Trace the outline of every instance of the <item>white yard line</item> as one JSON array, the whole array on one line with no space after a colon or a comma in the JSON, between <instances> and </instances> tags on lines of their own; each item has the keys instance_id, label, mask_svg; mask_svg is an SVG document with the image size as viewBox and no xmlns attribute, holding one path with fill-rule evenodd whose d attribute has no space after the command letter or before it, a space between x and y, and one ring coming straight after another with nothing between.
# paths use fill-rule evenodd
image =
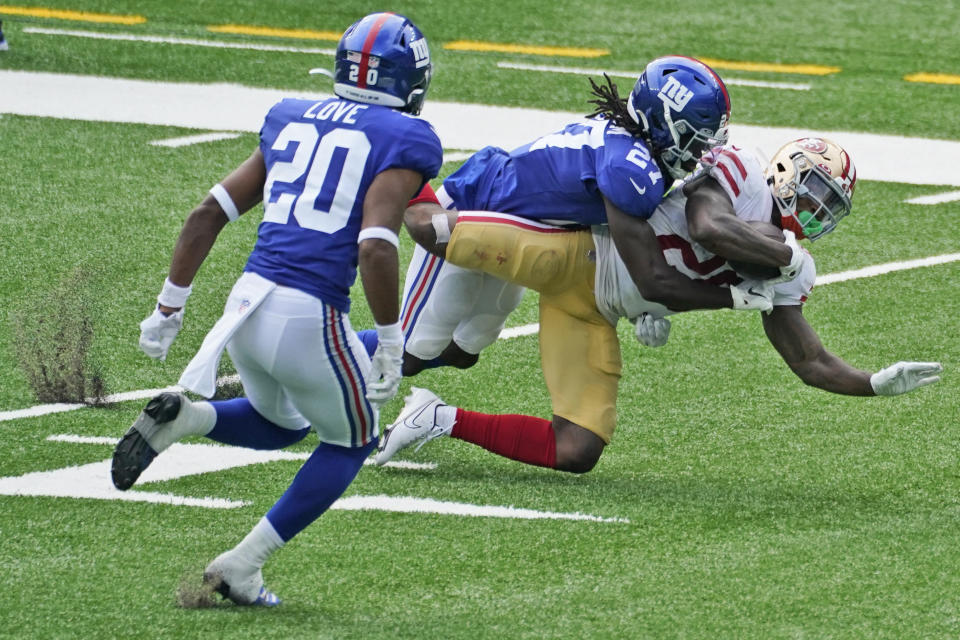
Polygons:
<instances>
[{"instance_id":1,"label":"white yard line","mask_svg":"<svg viewBox=\"0 0 960 640\"><path fill-rule=\"evenodd\" d=\"M240 137L241 133L225 132L213 132L209 133L150 141L152 142L148 143L153 146L176 148L202 143L232 139Z\"/></svg>"},{"instance_id":2,"label":"white yard line","mask_svg":"<svg viewBox=\"0 0 960 640\"><path fill-rule=\"evenodd\" d=\"M112 484L110 477L111 459L87 464L0 478L0 495L27 496L43 496L128 501L219 509L230 509L245 506L247 502L215 497L190 497L148 490L150 484L188 476L277 461L305 460L311 453L279 451L258 451L232 446L175 443L149 466L138 480L137 489L119 492ZM511 506L470 504L409 496L372 495L342 497L331 506L331 510L358 511L382 511L403 513L522 519L546 519L606 523L629 523L629 519L604 517L576 512L568 513L536 510ZM78 444L115 445L115 438L96 437L63 434L46 437L48 441ZM437 468L434 463L389 462L383 466L407 469L430 470ZM371 458L365 464L374 463Z\"/></svg>"},{"instance_id":3,"label":"white yard line","mask_svg":"<svg viewBox=\"0 0 960 640\"><path fill-rule=\"evenodd\" d=\"M960 201L960 191L952 191L931 195L915 197L903 201L908 204L929 205L933 205L951 202Z\"/></svg>"},{"instance_id":4,"label":"white yard line","mask_svg":"<svg viewBox=\"0 0 960 640\"><path fill-rule=\"evenodd\" d=\"M620 77L635 80L641 75L642 70L632 71L616 71L605 69L593 69L546 65L539 65L501 61L497 63L497 68L553 73L570 74L601 77L604 73L611 77ZM724 83L733 86L744 86L785 90L807 91L811 89L811 84L797 83L776 82L742 79L723 76Z\"/></svg>"}]
</instances>

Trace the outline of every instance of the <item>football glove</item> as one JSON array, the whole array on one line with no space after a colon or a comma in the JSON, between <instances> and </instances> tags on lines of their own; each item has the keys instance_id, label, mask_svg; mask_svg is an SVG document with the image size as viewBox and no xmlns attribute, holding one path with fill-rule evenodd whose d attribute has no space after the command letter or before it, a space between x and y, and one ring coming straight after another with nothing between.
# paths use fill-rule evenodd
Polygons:
<instances>
[{"instance_id":1,"label":"football glove","mask_svg":"<svg viewBox=\"0 0 960 640\"><path fill-rule=\"evenodd\" d=\"M402 376L403 346L402 334L398 323L384 326L377 325L378 345L373 355L370 373L368 377L366 398L373 404L381 406L395 396L398 391Z\"/></svg>"},{"instance_id":2,"label":"football glove","mask_svg":"<svg viewBox=\"0 0 960 640\"><path fill-rule=\"evenodd\" d=\"M659 347L663 346L667 343L671 326L670 320L666 318L656 318L652 315L648 313L644 313L637 317L635 324L635 335L637 340L642 344L648 347Z\"/></svg>"},{"instance_id":3,"label":"football glove","mask_svg":"<svg viewBox=\"0 0 960 640\"><path fill-rule=\"evenodd\" d=\"M942 364L934 362L909 362L901 361L874 374L870 378L870 383L876 395L892 396L905 393L926 385L940 381L938 373L942 371Z\"/></svg>"},{"instance_id":4,"label":"football glove","mask_svg":"<svg viewBox=\"0 0 960 640\"><path fill-rule=\"evenodd\" d=\"M791 250L791 259L788 265L780 267L780 276L769 281L773 284L792 281L799 275L803 265L803 251L799 245L794 232L787 230L783 230L784 242Z\"/></svg>"},{"instance_id":5,"label":"football glove","mask_svg":"<svg viewBox=\"0 0 960 640\"><path fill-rule=\"evenodd\" d=\"M751 310L770 311L773 307L773 287L770 281L747 280L737 285L731 285L730 290L733 301L732 308L736 310Z\"/></svg>"},{"instance_id":6,"label":"football glove","mask_svg":"<svg viewBox=\"0 0 960 640\"><path fill-rule=\"evenodd\" d=\"M182 326L184 310L181 309L169 315L165 315L155 308L152 314L140 323L141 334L139 341L140 348L150 357L164 361L172 343Z\"/></svg>"}]
</instances>

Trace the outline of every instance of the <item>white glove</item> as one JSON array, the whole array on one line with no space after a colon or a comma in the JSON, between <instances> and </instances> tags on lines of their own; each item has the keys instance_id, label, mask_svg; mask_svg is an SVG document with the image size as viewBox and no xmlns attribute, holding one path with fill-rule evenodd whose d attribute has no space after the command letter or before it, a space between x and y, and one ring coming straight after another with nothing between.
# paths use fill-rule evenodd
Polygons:
<instances>
[{"instance_id":1,"label":"white glove","mask_svg":"<svg viewBox=\"0 0 960 640\"><path fill-rule=\"evenodd\" d=\"M667 343L671 326L670 320L666 318L656 318L649 313L644 313L637 317L635 324L635 331L636 339L642 344L648 347L659 347L663 346Z\"/></svg>"},{"instance_id":2,"label":"white glove","mask_svg":"<svg viewBox=\"0 0 960 640\"><path fill-rule=\"evenodd\" d=\"M770 311L773 307L773 287L770 281L747 280L737 285L731 285L730 290L733 300L733 310L751 310Z\"/></svg>"},{"instance_id":3,"label":"white glove","mask_svg":"<svg viewBox=\"0 0 960 640\"><path fill-rule=\"evenodd\" d=\"M892 396L902 394L932 383L938 382L941 378L936 374L942 371L942 364L934 362L906 362L902 361L881 370L870 377L870 383L876 395Z\"/></svg>"},{"instance_id":4,"label":"white glove","mask_svg":"<svg viewBox=\"0 0 960 640\"><path fill-rule=\"evenodd\" d=\"M789 264L780 268L780 276L770 280L771 284L793 281L799 274L803 265L803 252L796 239L794 232L787 230L783 230L784 242L791 250L792 254Z\"/></svg>"},{"instance_id":5,"label":"white glove","mask_svg":"<svg viewBox=\"0 0 960 640\"><path fill-rule=\"evenodd\" d=\"M367 381L367 391L366 396L369 401L377 406L381 406L395 396L398 391L402 376L403 346L402 334L398 323L393 325L377 326L378 346L372 358L372 365Z\"/></svg>"},{"instance_id":6,"label":"white glove","mask_svg":"<svg viewBox=\"0 0 960 640\"><path fill-rule=\"evenodd\" d=\"M164 361L172 343L182 326L184 312L182 308L178 311L168 316L161 313L156 307L152 314L140 323L141 334L139 341L140 348L149 356Z\"/></svg>"}]
</instances>

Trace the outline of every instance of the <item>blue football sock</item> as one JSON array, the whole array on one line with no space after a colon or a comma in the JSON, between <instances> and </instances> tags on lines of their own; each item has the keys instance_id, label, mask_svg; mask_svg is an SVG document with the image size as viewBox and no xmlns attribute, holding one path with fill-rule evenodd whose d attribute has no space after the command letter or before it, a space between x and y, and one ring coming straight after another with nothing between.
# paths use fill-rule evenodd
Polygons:
<instances>
[{"instance_id":1,"label":"blue football sock","mask_svg":"<svg viewBox=\"0 0 960 640\"><path fill-rule=\"evenodd\" d=\"M356 332L367 352L371 358L375 352L378 345L378 336L375 329L369 329Z\"/></svg>"},{"instance_id":2,"label":"blue football sock","mask_svg":"<svg viewBox=\"0 0 960 640\"><path fill-rule=\"evenodd\" d=\"M217 414L215 426L205 437L226 444L261 450L275 450L284 448L303 439L311 431L309 426L299 430L294 430L283 428L269 421L254 409L247 398L236 398L231 400L211 402Z\"/></svg>"},{"instance_id":3,"label":"blue football sock","mask_svg":"<svg viewBox=\"0 0 960 640\"><path fill-rule=\"evenodd\" d=\"M377 446L377 438L363 447L353 448L322 443L317 447L298 472L288 489L265 516L283 540L287 542L319 517L340 497L356 476L364 461Z\"/></svg>"}]
</instances>

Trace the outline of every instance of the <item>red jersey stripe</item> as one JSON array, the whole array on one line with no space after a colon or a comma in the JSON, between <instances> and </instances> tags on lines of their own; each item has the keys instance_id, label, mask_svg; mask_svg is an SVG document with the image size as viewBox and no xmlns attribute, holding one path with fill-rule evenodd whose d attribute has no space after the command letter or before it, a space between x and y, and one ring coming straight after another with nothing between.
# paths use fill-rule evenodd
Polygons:
<instances>
[{"instance_id":1,"label":"red jersey stripe","mask_svg":"<svg viewBox=\"0 0 960 640\"><path fill-rule=\"evenodd\" d=\"M740 174L742 179L746 179L747 175L747 172L743 164L737 154L725 148L721 153L722 155L731 159L738 170Z\"/></svg>"},{"instance_id":2,"label":"red jersey stripe","mask_svg":"<svg viewBox=\"0 0 960 640\"><path fill-rule=\"evenodd\" d=\"M729 170L724 163L718 161L715 166L719 168L726 179L733 193L734 197L738 196L740 192L739 188L736 183L732 175Z\"/></svg>"},{"instance_id":3,"label":"red jersey stripe","mask_svg":"<svg viewBox=\"0 0 960 640\"><path fill-rule=\"evenodd\" d=\"M431 279L436 266L439 259L434 255L431 254L428 259L427 264L421 275L419 283L413 295L410 299L405 315L402 320L401 325L401 330L406 331L409 326L410 320L416 308L417 308L421 301L421 297L427 284Z\"/></svg>"},{"instance_id":4,"label":"red jersey stripe","mask_svg":"<svg viewBox=\"0 0 960 640\"><path fill-rule=\"evenodd\" d=\"M573 230L560 227L556 227L522 219L517 217L493 214L489 215L467 214L461 213L457 219L458 224L462 222L471 223L501 224L544 233L568 233Z\"/></svg>"}]
</instances>

